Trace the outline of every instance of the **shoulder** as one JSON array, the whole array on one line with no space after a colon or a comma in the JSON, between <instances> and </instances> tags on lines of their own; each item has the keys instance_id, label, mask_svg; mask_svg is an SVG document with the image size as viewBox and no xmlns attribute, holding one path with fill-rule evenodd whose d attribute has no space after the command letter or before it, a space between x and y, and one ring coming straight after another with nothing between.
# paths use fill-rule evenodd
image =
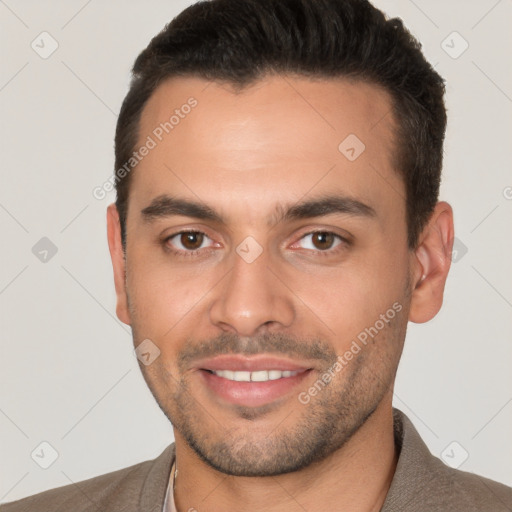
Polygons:
<instances>
[{"instance_id":1,"label":"shoulder","mask_svg":"<svg viewBox=\"0 0 512 512\"><path fill-rule=\"evenodd\" d=\"M39 493L13 502L2 504L0 508L0 512L70 512L97 512L101 510L107 510L111 512L126 512L140 510L140 504L149 500L153 500L155 504L147 512L162 512L157 507L163 502L171 465L174 457L174 443L166 448L162 454L155 459L142 462L138 464L99 476Z\"/></svg>"},{"instance_id":2,"label":"shoulder","mask_svg":"<svg viewBox=\"0 0 512 512\"><path fill-rule=\"evenodd\" d=\"M512 488L478 475L449 467L436 457L432 455L409 419L402 412L394 409L395 442L400 452L394 477L382 512L391 512L399 510L430 512L512 512Z\"/></svg>"},{"instance_id":3,"label":"shoulder","mask_svg":"<svg viewBox=\"0 0 512 512\"><path fill-rule=\"evenodd\" d=\"M487 511L498 512L510 512L512 508L512 488L497 482L473 473L450 468L438 459L432 456L431 466L432 484L430 488L432 495L444 496L447 503L451 503L453 511L476 512L483 512Z\"/></svg>"}]
</instances>

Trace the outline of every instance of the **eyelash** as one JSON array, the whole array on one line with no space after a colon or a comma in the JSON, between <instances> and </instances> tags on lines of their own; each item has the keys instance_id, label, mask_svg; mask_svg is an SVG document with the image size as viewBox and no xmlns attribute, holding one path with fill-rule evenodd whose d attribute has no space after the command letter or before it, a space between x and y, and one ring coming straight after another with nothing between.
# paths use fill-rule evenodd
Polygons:
<instances>
[{"instance_id":1,"label":"eyelash","mask_svg":"<svg viewBox=\"0 0 512 512\"><path fill-rule=\"evenodd\" d=\"M169 245L169 241L179 235L190 233L194 233L201 234L210 239L207 234L199 230L182 230L166 237L162 240L165 250L166 250L177 256L184 257L193 257L204 251L211 252L212 247L188 251L176 249ZM352 244L348 239L334 232L326 230L314 230L303 234L299 239L299 241L307 236L317 234L315 233L332 234L341 242L331 249L321 250L313 250L316 254L322 257L334 254ZM305 249L308 251L313 251L309 249Z\"/></svg>"},{"instance_id":2,"label":"eyelash","mask_svg":"<svg viewBox=\"0 0 512 512\"><path fill-rule=\"evenodd\" d=\"M176 249L169 245L169 241L174 238L180 235L188 233L194 233L203 234L205 237L210 238L207 234L201 231L197 230L183 230L172 234L164 238L162 242L164 246L165 250L177 256L184 257L191 257L195 256L199 253L205 251L205 249L199 249L188 251ZM212 249L211 247L206 249L209 253Z\"/></svg>"}]
</instances>

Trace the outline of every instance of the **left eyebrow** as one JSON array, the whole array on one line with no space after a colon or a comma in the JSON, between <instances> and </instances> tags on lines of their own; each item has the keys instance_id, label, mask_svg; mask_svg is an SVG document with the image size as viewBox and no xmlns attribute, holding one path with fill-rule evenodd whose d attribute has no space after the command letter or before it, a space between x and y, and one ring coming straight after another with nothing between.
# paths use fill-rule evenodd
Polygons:
<instances>
[{"instance_id":1,"label":"left eyebrow","mask_svg":"<svg viewBox=\"0 0 512 512\"><path fill-rule=\"evenodd\" d=\"M324 216L332 214L342 214L370 218L377 217L376 211L370 206L353 198L337 195L327 195L301 202L289 206L277 205L274 213L268 220L268 226L271 227L283 222ZM143 219L148 222L160 218L164 218L172 216L183 216L216 222L220 224L226 224L225 220L221 215L208 205L186 199L182 199L166 195L162 195L157 197L146 207L141 212Z\"/></svg>"},{"instance_id":2,"label":"left eyebrow","mask_svg":"<svg viewBox=\"0 0 512 512\"><path fill-rule=\"evenodd\" d=\"M343 214L353 216L366 217L368 218L377 217L376 211L370 206L356 199L344 196L336 195L327 195L307 201L298 203L285 209L277 206L274 220L269 222L269 225L274 225L286 221L311 218L323 216L331 214Z\"/></svg>"}]
</instances>

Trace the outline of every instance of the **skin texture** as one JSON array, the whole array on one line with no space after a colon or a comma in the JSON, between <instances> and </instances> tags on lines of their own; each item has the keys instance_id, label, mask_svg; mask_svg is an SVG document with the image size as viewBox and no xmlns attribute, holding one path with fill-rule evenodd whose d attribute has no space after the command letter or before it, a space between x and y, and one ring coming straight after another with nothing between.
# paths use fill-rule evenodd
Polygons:
<instances>
[{"instance_id":1,"label":"skin texture","mask_svg":"<svg viewBox=\"0 0 512 512\"><path fill-rule=\"evenodd\" d=\"M132 177L127 220L126 260L122 250L118 215L114 205L108 206L108 238L114 268L118 317L132 327L135 346L149 338L161 352L149 366L141 365L142 373L158 404L174 425L179 473L174 490L178 510L214 511L265 510L380 510L397 462L392 431L392 390L408 322L426 322L440 310L450 260L453 231L452 210L447 203L439 202L415 250L408 249L404 183L393 168L393 122L389 95L375 85L337 80L317 80L287 76L269 76L237 94L229 85L182 77L164 82L151 97L141 116L140 143L192 96L198 105L138 164ZM246 358L272 354L311 368L307 376L286 395L263 405L247 407L226 402L209 389L197 364L200 358L225 353L243 354ZM282 213L290 206L327 195L348 197L372 208L374 215L341 212L283 221ZM223 222L180 215L145 217L141 212L164 194L206 205L221 217ZM342 369L305 404L299 400L351 346L359 334L376 323L393 305L398 310ZM366 145L360 156L351 162L337 147L351 133ZM263 252L249 264L235 249L250 235ZM205 233L205 237L190 240L175 234L184 229ZM335 234L318 237L310 231Z\"/></svg>"}]
</instances>

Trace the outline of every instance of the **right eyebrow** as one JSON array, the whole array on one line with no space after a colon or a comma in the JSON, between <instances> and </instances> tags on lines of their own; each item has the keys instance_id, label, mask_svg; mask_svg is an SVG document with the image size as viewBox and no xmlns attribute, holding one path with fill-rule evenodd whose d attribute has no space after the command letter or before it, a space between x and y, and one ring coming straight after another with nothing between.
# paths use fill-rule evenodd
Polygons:
<instances>
[{"instance_id":1,"label":"right eyebrow","mask_svg":"<svg viewBox=\"0 0 512 512\"><path fill-rule=\"evenodd\" d=\"M150 204L141 211L142 216L144 220L150 222L156 219L177 215L196 218L203 220L208 220L223 223L223 220L216 212L206 205L192 201L172 197L168 195L161 195L154 199Z\"/></svg>"}]
</instances>

